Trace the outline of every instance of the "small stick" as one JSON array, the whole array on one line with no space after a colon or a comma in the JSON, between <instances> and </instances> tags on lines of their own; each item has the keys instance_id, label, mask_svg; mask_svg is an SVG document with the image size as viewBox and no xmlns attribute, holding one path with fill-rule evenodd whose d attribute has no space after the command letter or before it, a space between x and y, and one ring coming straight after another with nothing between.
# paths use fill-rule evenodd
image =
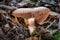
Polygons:
<instances>
[{"instance_id":1,"label":"small stick","mask_svg":"<svg viewBox=\"0 0 60 40\"><path fill-rule=\"evenodd\" d=\"M56 20L54 20L51 24L46 27L46 29L47 29L52 26L55 21L56 23Z\"/></svg>"}]
</instances>

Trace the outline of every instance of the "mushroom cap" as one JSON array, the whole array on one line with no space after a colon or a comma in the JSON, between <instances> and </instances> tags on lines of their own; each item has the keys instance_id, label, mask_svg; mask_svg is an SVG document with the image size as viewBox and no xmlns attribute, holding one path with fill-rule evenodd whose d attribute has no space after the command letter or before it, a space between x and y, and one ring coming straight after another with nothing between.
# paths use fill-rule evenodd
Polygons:
<instances>
[{"instance_id":1,"label":"mushroom cap","mask_svg":"<svg viewBox=\"0 0 60 40\"><path fill-rule=\"evenodd\" d=\"M12 14L13 16L25 18L30 18L32 10L31 8L22 8L15 10Z\"/></svg>"},{"instance_id":2,"label":"mushroom cap","mask_svg":"<svg viewBox=\"0 0 60 40\"><path fill-rule=\"evenodd\" d=\"M46 19L49 15L50 13L50 9L49 9L45 7L37 7L33 8L21 8L16 10L11 14L16 17L29 18L34 17L37 21L38 22L42 23L45 19L46 21Z\"/></svg>"}]
</instances>

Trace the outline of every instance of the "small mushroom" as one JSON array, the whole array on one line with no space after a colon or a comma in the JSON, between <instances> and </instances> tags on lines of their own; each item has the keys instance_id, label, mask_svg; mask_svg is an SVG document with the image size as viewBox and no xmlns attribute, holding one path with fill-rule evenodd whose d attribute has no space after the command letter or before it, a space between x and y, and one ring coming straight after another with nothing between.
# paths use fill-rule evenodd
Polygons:
<instances>
[{"instance_id":1,"label":"small mushroom","mask_svg":"<svg viewBox=\"0 0 60 40\"><path fill-rule=\"evenodd\" d=\"M37 7L33 8L21 8L16 10L11 14L16 17L20 17L24 19L25 18L26 19L34 17L39 24L43 24L43 23L49 15L50 13L50 9L49 9L45 7Z\"/></svg>"}]
</instances>

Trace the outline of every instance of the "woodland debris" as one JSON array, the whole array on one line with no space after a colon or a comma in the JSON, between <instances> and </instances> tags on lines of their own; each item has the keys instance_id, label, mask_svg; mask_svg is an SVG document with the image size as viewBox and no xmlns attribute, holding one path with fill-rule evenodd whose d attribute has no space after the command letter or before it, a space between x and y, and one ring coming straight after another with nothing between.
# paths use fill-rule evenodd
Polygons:
<instances>
[{"instance_id":1,"label":"woodland debris","mask_svg":"<svg viewBox=\"0 0 60 40\"><path fill-rule=\"evenodd\" d=\"M22 1L18 0L17 1L15 0L16 1L11 0L7 1L9 0L1 0L3 1L0 0L0 2L4 2L0 4L0 33L1 31L0 35L0 39L3 40L44 40L42 39L47 40L52 40L52 37L53 35L49 33L51 32L45 29L48 28L55 24L56 24L54 27L56 26L58 22L57 23L58 18L56 17L60 14L58 13L57 13L50 11L50 9L54 11L59 12L60 9L58 8L60 8L58 4L60 3L55 4L57 3L53 2L53 4L50 4L50 0L49 3L46 3L41 0L38 0L34 3L32 3L28 0L20 0ZM47 24L45 28L44 25L44 24ZM40 6L46 6L44 7L40 7ZM28 28L30 28L34 29L32 30ZM37 7L36 6L37 3L37 6L39 6L39 7ZM25 4L20 4L23 3ZM36 20L36 24L35 22ZM59 24L58 25L59 27Z\"/></svg>"},{"instance_id":2,"label":"woodland debris","mask_svg":"<svg viewBox=\"0 0 60 40\"><path fill-rule=\"evenodd\" d=\"M58 28L60 31L60 15L58 17L59 19Z\"/></svg>"},{"instance_id":3,"label":"woodland debris","mask_svg":"<svg viewBox=\"0 0 60 40\"><path fill-rule=\"evenodd\" d=\"M55 21L56 23L56 20L55 20L49 25L48 25L46 29L47 29L52 26Z\"/></svg>"},{"instance_id":4,"label":"woodland debris","mask_svg":"<svg viewBox=\"0 0 60 40\"><path fill-rule=\"evenodd\" d=\"M30 38L26 38L26 40L38 40L38 38L36 37L28 37Z\"/></svg>"},{"instance_id":5,"label":"woodland debris","mask_svg":"<svg viewBox=\"0 0 60 40\"><path fill-rule=\"evenodd\" d=\"M4 5L0 5L0 8L8 9L13 10L17 9L17 7L13 7Z\"/></svg>"}]
</instances>

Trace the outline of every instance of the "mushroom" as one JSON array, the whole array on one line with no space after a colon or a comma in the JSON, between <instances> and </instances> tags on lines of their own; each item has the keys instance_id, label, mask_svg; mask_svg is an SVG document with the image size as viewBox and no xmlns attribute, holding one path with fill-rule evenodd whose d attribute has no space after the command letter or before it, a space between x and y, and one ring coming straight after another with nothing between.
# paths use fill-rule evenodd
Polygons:
<instances>
[{"instance_id":1,"label":"mushroom","mask_svg":"<svg viewBox=\"0 0 60 40\"><path fill-rule=\"evenodd\" d=\"M49 15L50 13L50 9L49 9L45 7L37 7L33 8L21 8L16 10L11 14L17 18L18 17L20 17L24 19L35 18L37 22L37 23L42 24L43 24L46 19ZM19 23L18 22L18 24L19 24Z\"/></svg>"}]
</instances>

